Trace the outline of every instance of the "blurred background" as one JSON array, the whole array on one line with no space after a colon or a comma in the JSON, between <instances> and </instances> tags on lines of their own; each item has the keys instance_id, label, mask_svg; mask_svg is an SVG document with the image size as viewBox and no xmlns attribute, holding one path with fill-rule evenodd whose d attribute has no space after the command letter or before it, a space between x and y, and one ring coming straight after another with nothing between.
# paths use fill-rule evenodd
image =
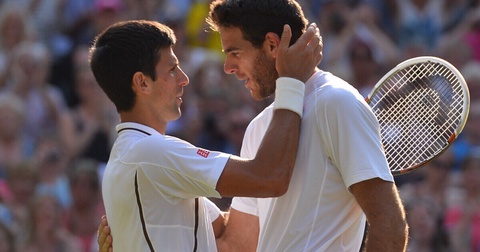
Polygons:
<instances>
[{"instance_id":1,"label":"blurred background","mask_svg":"<svg viewBox=\"0 0 480 252\"><path fill-rule=\"evenodd\" d=\"M173 28L178 39L175 51L183 69L191 79L185 90L181 118L169 124L167 134L180 137L200 147L238 154L245 129L249 122L273 100L254 101L241 82L223 72L223 55L218 34L208 31L205 19L209 9L210 0L0 0L0 252L23 251L96 251L96 231L104 211L101 195L101 179L111 146L116 137L115 126L119 121L115 108L98 86L88 64L88 49L95 35L117 21L133 19L157 20ZM309 21L319 24L324 43L324 57L320 67L341 77L353 85L365 96L382 75L404 59L422 55L432 55L446 59L462 72L469 86L471 97L471 111L464 132L449 150L420 170L395 178L407 210L410 233L409 251L480 251L480 1L474 0L299 0ZM231 198L211 199L223 210L228 210Z\"/></svg>"}]
</instances>

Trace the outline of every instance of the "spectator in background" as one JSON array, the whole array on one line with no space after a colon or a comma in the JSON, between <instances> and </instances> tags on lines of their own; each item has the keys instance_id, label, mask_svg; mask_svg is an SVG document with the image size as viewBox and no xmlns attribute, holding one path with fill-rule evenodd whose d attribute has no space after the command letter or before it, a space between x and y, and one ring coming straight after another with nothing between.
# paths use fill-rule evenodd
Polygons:
<instances>
[{"instance_id":1,"label":"spectator in background","mask_svg":"<svg viewBox=\"0 0 480 252\"><path fill-rule=\"evenodd\" d=\"M111 25L117 22L125 19L125 8L124 4L122 0L94 0L94 13L92 21L92 27L93 27L91 40L88 41L88 43L91 43L96 35L101 32L107 28Z\"/></svg>"},{"instance_id":2,"label":"spectator in background","mask_svg":"<svg viewBox=\"0 0 480 252\"><path fill-rule=\"evenodd\" d=\"M36 190L36 195L51 195L55 197L63 209L67 209L71 207L72 201L69 182L66 171L66 165L68 160L59 142L58 136L54 135L46 135L41 138L37 147L35 157L39 172L38 183Z\"/></svg>"},{"instance_id":3,"label":"spectator in background","mask_svg":"<svg viewBox=\"0 0 480 252\"><path fill-rule=\"evenodd\" d=\"M350 37L352 31L348 29L347 25L348 23L348 19L351 15L352 10L348 4L348 0L341 0L337 1L323 1L318 3L319 5L318 12L316 15L318 24L322 33L323 43L324 43L323 58L320 65L323 69L327 70L343 78L347 78L349 68L347 67L345 50L349 39L344 39L346 36ZM333 49L335 48L341 49L340 51Z\"/></svg>"},{"instance_id":4,"label":"spectator in background","mask_svg":"<svg viewBox=\"0 0 480 252\"><path fill-rule=\"evenodd\" d=\"M464 65L460 70L466 82L467 82L470 94L470 98L472 102L480 101L480 62L472 60Z\"/></svg>"},{"instance_id":5,"label":"spectator in background","mask_svg":"<svg viewBox=\"0 0 480 252\"><path fill-rule=\"evenodd\" d=\"M29 18L24 9L20 8L20 6L14 2L4 3L0 6L0 61L3 69L1 74L0 91L5 89L10 83L12 67L12 55L15 49L21 42L26 41L35 37Z\"/></svg>"},{"instance_id":6,"label":"spectator in background","mask_svg":"<svg viewBox=\"0 0 480 252\"><path fill-rule=\"evenodd\" d=\"M32 157L34 152L34 145L33 140L26 135L25 126L26 117L25 119L26 110L24 102L18 97L15 94L6 92L2 93L0 91L0 178L5 178L7 172L7 168L18 162Z\"/></svg>"},{"instance_id":7,"label":"spectator in background","mask_svg":"<svg viewBox=\"0 0 480 252\"><path fill-rule=\"evenodd\" d=\"M5 222L12 231L16 238L16 242L24 242L26 238L25 236L27 230L29 202L33 199L38 181L38 171L36 166L31 160L24 160L18 163L17 163L9 168L7 177L8 193L5 197L5 203L10 213L11 219Z\"/></svg>"},{"instance_id":8,"label":"spectator in background","mask_svg":"<svg viewBox=\"0 0 480 252\"><path fill-rule=\"evenodd\" d=\"M366 98L374 86L382 76L380 65L374 57L371 47L366 43L359 39L350 42L348 50L348 54L349 66L351 70L351 74L349 82Z\"/></svg>"},{"instance_id":9,"label":"spectator in background","mask_svg":"<svg viewBox=\"0 0 480 252\"><path fill-rule=\"evenodd\" d=\"M397 33L395 39L401 50L407 53L409 58L415 54L424 54L432 52L435 48L442 34L442 18L445 18L442 14L442 1L434 0L396 0L396 12L392 14L395 16L395 25Z\"/></svg>"},{"instance_id":10,"label":"spectator in background","mask_svg":"<svg viewBox=\"0 0 480 252\"><path fill-rule=\"evenodd\" d=\"M44 134L57 133L62 134L67 109L64 97L60 90L48 82L51 58L47 47L39 42L23 42L15 48L13 57L12 80L11 91L25 101L26 105L26 131L34 141Z\"/></svg>"},{"instance_id":11,"label":"spectator in background","mask_svg":"<svg viewBox=\"0 0 480 252\"><path fill-rule=\"evenodd\" d=\"M396 35L395 24L395 17L393 14L396 10L396 0L360 0L361 3L366 5L373 9L377 16L377 20L378 24L381 29L390 39L394 40Z\"/></svg>"},{"instance_id":12,"label":"spectator in background","mask_svg":"<svg viewBox=\"0 0 480 252\"><path fill-rule=\"evenodd\" d=\"M9 228L0 221L0 252L14 252L18 251L15 249L15 238Z\"/></svg>"},{"instance_id":13,"label":"spectator in background","mask_svg":"<svg viewBox=\"0 0 480 252\"><path fill-rule=\"evenodd\" d=\"M140 1L134 0L124 0L123 2L125 14L125 20L145 19L148 20L158 20L162 18L160 10L164 7L166 1L150 0L144 0Z\"/></svg>"},{"instance_id":14,"label":"spectator in background","mask_svg":"<svg viewBox=\"0 0 480 252\"><path fill-rule=\"evenodd\" d=\"M321 12L319 15L322 28L322 33L327 40L325 53L326 57L321 63L325 69L344 78L354 85L359 86L363 94L368 92L364 91L375 84L376 80L364 80L367 79L379 79L384 71L388 70L400 60L400 52L393 40L383 31L379 25L378 13L371 6L364 4L357 5L355 8L350 7L347 0L339 1L328 1L322 5ZM357 55L363 57L367 56L371 58L369 66L372 67L366 77L360 77L366 73L357 73L362 70L351 68L358 67L355 63L355 53L360 53L364 55ZM363 50L357 46L362 46L368 51L358 52L354 50L358 49ZM333 36L327 36L332 33Z\"/></svg>"},{"instance_id":15,"label":"spectator in background","mask_svg":"<svg viewBox=\"0 0 480 252\"><path fill-rule=\"evenodd\" d=\"M61 16L63 25L62 29L62 33L70 40L72 45L76 45L81 44L87 42L90 36L87 38L85 38L87 32L90 28L91 23L94 13L94 0L65 0L64 8Z\"/></svg>"},{"instance_id":16,"label":"spectator in background","mask_svg":"<svg viewBox=\"0 0 480 252\"><path fill-rule=\"evenodd\" d=\"M57 50L62 50L61 56L55 57L51 67L52 71L51 79L53 84L59 87L63 92L68 106L73 107L77 102L77 98L74 89L74 54L76 47L84 45L90 45L94 38L94 36L110 25L118 21L126 18L125 13L125 5L123 0L60 0L64 1L61 18L64 24L59 35L60 39L57 40Z\"/></svg>"},{"instance_id":17,"label":"spectator in background","mask_svg":"<svg viewBox=\"0 0 480 252\"><path fill-rule=\"evenodd\" d=\"M399 187L401 199L406 202L413 201L420 199L429 200L435 207L442 217L447 209L453 205L458 204L459 195L462 195L461 191L458 187L458 179L453 169L455 157L452 149L448 149L435 159L426 164L421 169L401 176L397 176L396 179L401 179L402 183Z\"/></svg>"},{"instance_id":18,"label":"spectator in background","mask_svg":"<svg viewBox=\"0 0 480 252\"><path fill-rule=\"evenodd\" d=\"M460 70L467 64L470 62L476 62L473 55L472 50L468 44L464 40L460 40L456 41L452 40L448 41L442 42L442 44L438 46L435 55L439 57L444 59Z\"/></svg>"},{"instance_id":19,"label":"spectator in background","mask_svg":"<svg viewBox=\"0 0 480 252\"><path fill-rule=\"evenodd\" d=\"M5 87L7 82L6 82L8 71L9 66L7 66L7 60L5 57L1 56L0 57L0 93Z\"/></svg>"},{"instance_id":20,"label":"spectator in background","mask_svg":"<svg viewBox=\"0 0 480 252\"><path fill-rule=\"evenodd\" d=\"M250 106L240 106L229 110L229 111L226 117L225 123L222 127L230 143L231 147L231 153L234 154L239 155L242 144L245 131L248 125L253 119L257 114Z\"/></svg>"},{"instance_id":21,"label":"spectator in background","mask_svg":"<svg viewBox=\"0 0 480 252\"><path fill-rule=\"evenodd\" d=\"M409 239L407 251L418 252L450 252L450 241L442 221L442 216L437 206L430 198L420 198L411 199L406 202L405 206L407 215L407 220L409 224Z\"/></svg>"},{"instance_id":22,"label":"spectator in background","mask_svg":"<svg viewBox=\"0 0 480 252\"><path fill-rule=\"evenodd\" d=\"M63 251L74 252L81 252L80 241L75 237L61 225L62 208L56 198L53 196L47 194L36 196L29 206L29 224L26 242L20 246L20 251L27 252Z\"/></svg>"},{"instance_id":23,"label":"spectator in background","mask_svg":"<svg viewBox=\"0 0 480 252\"><path fill-rule=\"evenodd\" d=\"M443 48L450 45L456 45L460 44L465 45L470 49L473 57L476 61L480 61L480 6L475 8L471 8L466 11L465 16L458 25L454 27L442 36L441 42L439 46L439 52Z\"/></svg>"},{"instance_id":24,"label":"spectator in background","mask_svg":"<svg viewBox=\"0 0 480 252\"><path fill-rule=\"evenodd\" d=\"M451 207L446 214L445 223L451 235L452 245L452 251L457 251L474 252L480 250L480 151L479 147L470 150L461 167L462 175L462 184L465 192L465 196L459 204Z\"/></svg>"},{"instance_id":25,"label":"spectator in background","mask_svg":"<svg viewBox=\"0 0 480 252\"><path fill-rule=\"evenodd\" d=\"M115 135L115 126L119 121L118 115L113 104L108 99L97 83L88 63L88 56L89 52L87 46L79 46L75 49L74 56L74 65L75 81L74 85L75 91L78 97L78 104L71 108L69 114L69 119L65 123L69 125L64 128L68 131L64 135L64 139L66 143L66 153L71 160L79 157L92 158L100 162L106 163L108 160L111 146Z\"/></svg>"},{"instance_id":26,"label":"spectator in background","mask_svg":"<svg viewBox=\"0 0 480 252\"><path fill-rule=\"evenodd\" d=\"M30 20L29 20L25 9L21 8L21 6L14 2L10 2L8 3L4 3L1 5L0 16L0 48L2 53L7 53L12 52L13 48L17 45L23 41L31 39L35 36Z\"/></svg>"},{"instance_id":27,"label":"spectator in background","mask_svg":"<svg viewBox=\"0 0 480 252\"><path fill-rule=\"evenodd\" d=\"M480 146L480 100L471 100L470 109L466 124L461 135L459 137L453 144L451 148L453 149L454 154L455 158L454 169L458 171L462 163L465 158L467 153L475 146Z\"/></svg>"},{"instance_id":28,"label":"spectator in background","mask_svg":"<svg viewBox=\"0 0 480 252\"><path fill-rule=\"evenodd\" d=\"M54 57L62 53L62 48L58 43L61 38L59 33L61 29L62 22L61 17L62 17L61 13L64 9L65 0L20 0L22 1L14 0L6 0L10 3L14 3L24 10L26 15L30 20L32 28L35 32L35 38L48 47Z\"/></svg>"},{"instance_id":29,"label":"spectator in background","mask_svg":"<svg viewBox=\"0 0 480 252\"><path fill-rule=\"evenodd\" d=\"M69 178L72 194L72 206L66 211L66 228L75 236L81 240L82 248L82 252L89 252L98 251L98 246L96 240L98 221L105 213L101 199L100 182L99 180L98 169L99 162L92 159L81 158L74 161L69 169Z\"/></svg>"}]
</instances>

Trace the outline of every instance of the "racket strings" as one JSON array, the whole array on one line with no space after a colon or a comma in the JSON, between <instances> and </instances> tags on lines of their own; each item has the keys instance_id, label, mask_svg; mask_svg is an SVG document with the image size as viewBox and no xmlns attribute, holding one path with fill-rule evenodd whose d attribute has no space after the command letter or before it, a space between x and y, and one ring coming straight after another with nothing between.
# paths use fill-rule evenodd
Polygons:
<instances>
[{"instance_id":1,"label":"racket strings","mask_svg":"<svg viewBox=\"0 0 480 252\"><path fill-rule=\"evenodd\" d=\"M382 140L389 165L392 171L421 165L442 150L456 130L463 110L463 96L461 84L451 70L438 63L427 62L410 66L395 73L379 88L371 98L371 105L380 123Z\"/></svg>"}]
</instances>

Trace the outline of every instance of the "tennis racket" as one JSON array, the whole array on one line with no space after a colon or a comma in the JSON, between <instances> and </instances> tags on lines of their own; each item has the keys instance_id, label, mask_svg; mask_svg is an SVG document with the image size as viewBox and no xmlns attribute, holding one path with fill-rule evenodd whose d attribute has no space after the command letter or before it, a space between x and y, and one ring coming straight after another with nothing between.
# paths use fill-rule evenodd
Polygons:
<instances>
[{"instance_id":1,"label":"tennis racket","mask_svg":"<svg viewBox=\"0 0 480 252\"><path fill-rule=\"evenodd\" d=\"M440 58L428 56L424 56L406 60L395 67L379 80L365 100L370 105L380 124L381 138L390 170L394 176L404 174L418 169L441 154L449 147L462 131L467 119L470 103L468 87L461 73L451 64Z\"/></svg>"}]
</instances>

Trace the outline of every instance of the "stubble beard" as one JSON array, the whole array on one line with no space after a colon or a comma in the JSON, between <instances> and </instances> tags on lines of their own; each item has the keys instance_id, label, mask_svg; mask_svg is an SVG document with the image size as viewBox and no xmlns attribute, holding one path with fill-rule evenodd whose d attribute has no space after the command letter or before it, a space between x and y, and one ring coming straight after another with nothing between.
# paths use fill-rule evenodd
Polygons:
<instances>
[{"instance_id":1,"label":"stubble beard","mask_svg":"<svg viewBox=\"0 0 480 252\"><path fill-rule=\"evenodd\" d=\"M256 100L262 100L267 98L271 96L275 93L276 84L276 80L277 80L279 76L277 71L275 67L275 60L271 59L268 59L263 51L260 51L255 59L254 64L254 68L252 72L252 77L256 84L258 88L258 94L252 94Z\"/></svg>"}]
</instances>

